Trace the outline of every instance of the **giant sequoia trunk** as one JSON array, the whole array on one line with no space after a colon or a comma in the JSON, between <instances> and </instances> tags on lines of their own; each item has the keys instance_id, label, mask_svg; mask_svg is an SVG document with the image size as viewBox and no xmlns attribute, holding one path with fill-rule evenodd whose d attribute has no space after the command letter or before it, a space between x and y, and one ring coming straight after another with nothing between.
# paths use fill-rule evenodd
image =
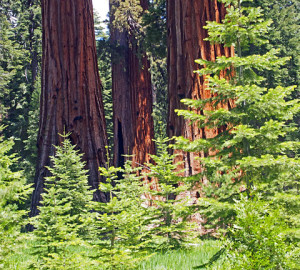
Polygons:
<instances>
[{"instance_id":1,"label":"giant sequoia trunk","mask_svg":"<svg viewBox=\"0 0 300 270\"><path fill-rule=\"evenodd\" d=\"M234 53L232 48L225 48L221 45L210 45L208 41L204 41L208 34L202 27L206 25L206 21L220 21L225 15L225 7L216 0L167 0L167 7L168 29L168 72L169 76L168 81L169 108L168 125L168 134L170 137L175 136L183 136L192 140L199 138L210 138L215 136L220 132L216 129L199 129L196 124L190 125L190 123L177 115L174 111L176 109L185 109L180 100L184 98L203 99L211 97L211 92L206 89L204 82L205 78L201 77L192 71L200 68L194 61L201 58L206 60L213 61L219 56L230 56ZM178 152L177 159L184 161L185 175L193 175L200 172L200 166L199 161L195 161L195 158L205 153L194 153ZM233 104L224 104L224 108L229 109Z\"/></svg>"},{"instance_id":2,"label":"giant sequoia trunk","mask_svg":"<svg viewBox=\"0 0 300 270\"><path fill-rule=\"evenodd\" d=\"M44 179L50 173L44 166L50 166L50 156L54 155L55 150L54 145L58 145L61 139L58 133L71 132L70 139L84 155L86 167L89 171L89 184L93 189L97 189L100 178L98 170L99 166L104 166L106 161L106 148L107 140L103 106L101 94L101 84L97 64L93 17L92 0L42 0L43 53L42 64L42 87L40 117L38 140L38 160L35 179L35 188L32 199L31 215L37 214L37 206L40 200L43 189ZM98 191L94 195L94 200L106 202L106 196Z\"/></svg>"},{"instance_id":3,"label":"giant sequoia trunk","mask_svg":"<svg viewBox=\"0 0 300 270\"><path fill-rule=\"evenodd\" d=\"M141 52L133 37L129 33L124 30L122 31L112 26L111 33L111 38L112 42L115 47L112 63L112 81L114 120L114 166L123 166L125 161L124 155L132 155L133 165L136 166L150 161L150 154L155 154L155 148L153 140L154 136L154 128L152 115L152 97L151 76L149 70L149 62L144 52ZM120 1L110 1L111 14L112 12L111 21L114 20L114 8L118 7ZM147 0L141 0L141 4L144 10L147 8Z\"/></svg>"}]
</instances>

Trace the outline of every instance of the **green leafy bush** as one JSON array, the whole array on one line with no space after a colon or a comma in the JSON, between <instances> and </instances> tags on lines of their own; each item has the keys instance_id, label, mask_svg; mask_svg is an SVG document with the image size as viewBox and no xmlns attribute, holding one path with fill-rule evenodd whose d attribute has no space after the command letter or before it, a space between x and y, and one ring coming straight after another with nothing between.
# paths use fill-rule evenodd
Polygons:
<instances>
[{"instance_id":1,"label":"green leafy bush","mask_svg":"<svg viewBox=\"0 0 300 270\"><path fill-rule=\"evenodd\" d=\"M208 262L197 267L197 269L235 269L239 270L266 269L298 269L299 261L299 248L288 242L285 232L287 228L287 224L282 216L280 207L274 208L271 203L266 202L257 196L250 199L243 195L240 199L235 201L234 209L236 216L235 220L228 230L226 235L223 237L223 245L219 251L212 256Z\"/></svg>"},{"instance_id":2,"label":"green leafy bush","mask_svg":"<svg viewBox=\"0 0 300 270\"><path fill-rule=\"evenodd\" d=\"M235 208L237 215L232 227L229 230L226 243L227 253L226 258L230 261L231 269L295 269L296 265L296 261L293 257L293 252L294 247L290 244L286 243L286 238L285 231L287 226L282 217L279 209L273 209L269 204L257 198L250 200L245 196L235 203Z\"/></svg>"}]
</instances>

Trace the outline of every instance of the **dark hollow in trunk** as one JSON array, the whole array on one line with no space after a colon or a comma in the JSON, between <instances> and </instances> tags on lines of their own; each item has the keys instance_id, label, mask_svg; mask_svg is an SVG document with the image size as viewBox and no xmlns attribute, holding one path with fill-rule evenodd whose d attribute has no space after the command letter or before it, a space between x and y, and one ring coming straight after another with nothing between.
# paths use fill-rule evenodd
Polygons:
<instances>
[{"instance_id":1,"label":"dark hollow in trunk","mask_svg":"<svg viewBox=\"0 0 300 270\"><path fill-rule=\"evenodd\" d=\"M115 48L112 61L112 81L114 121L114 165L118 167L123 166L126 159L122 158L122 155L132 155L133 166L138 166L146 162L150 162L150 158L149 154L155 154L154 137L154 127L152 115L152 95L151 76L149 70L149 62L145 52L141 51L134 39L126 30L122 31L113 27L111 23L111 37L112 44ZM119 1L110 1L111 14L111 22L114 20L114 7L118 7ZM147 1L144 0L140 2L144 10L147 9Z\"/></svg>"}]
</instances>

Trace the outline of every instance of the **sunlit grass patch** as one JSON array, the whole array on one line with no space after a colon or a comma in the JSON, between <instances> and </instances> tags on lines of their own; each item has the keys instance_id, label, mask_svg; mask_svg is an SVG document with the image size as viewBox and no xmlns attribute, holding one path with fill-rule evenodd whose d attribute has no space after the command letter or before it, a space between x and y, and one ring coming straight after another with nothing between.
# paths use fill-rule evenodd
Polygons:
<instances>
[{"instance_id":1,"label":"sunlit grass patch","mask_svg":"<svg viewBox=\"0 0 300 270\"><path fill-rule=\"evenodd\" d=\"M196 246L192 246L186 249L172 250L168 251L164 253L158 253L150 258L149 260L145 262L140 265L139 270L186 270L193 269L193 267L198 266L207 262L219 249L222 244L218 241L209 240L203 242Z\"/></svg>"},{"instance_id":2,"label":"sunlit grass patch","mask_svg":"<svg viewBox=\"0 0 300 270\"><path fill-rule=\"evenodd\" d=\"M139 266L138 265L137 270L186 270L193 269L193 267L206 263L211 257L214 254L218 251L221 245L220 241L206 240L200 243L194 247L193 245L185 249L173 250L168 251L163 253L157 253L148 260L144 262ZM34 244L33 241L29 241L24 244L21 250L17 253L13 254L9 257L9 269L14 269L19 270L28 269L28 266L37 259L37 256L32 255L34 252L33 248ZM90 252L94 252L91 250L87 250L83 247L73 247L74 252L82 253ZM91 269L88 265L86 269Z\"/></svg>"}]
</instances>

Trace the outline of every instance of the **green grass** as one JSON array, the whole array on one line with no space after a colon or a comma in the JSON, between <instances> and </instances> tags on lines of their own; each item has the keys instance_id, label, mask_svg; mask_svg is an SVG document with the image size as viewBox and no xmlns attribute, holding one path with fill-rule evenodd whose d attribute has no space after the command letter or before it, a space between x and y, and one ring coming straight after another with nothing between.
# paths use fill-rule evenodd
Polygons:
<instances>
[{"instance_id":1,"label":"green grass","mask_svg":"<svg viewBox=\"0 0 300 270\"><path fill-rule=\"evenodd\" d=\"M8 269L17 269L15 270L27 269L28 265L30 262L32 258L31 251L32 253L32 249L31 249L33 241L29 241L29 240L22 245L22 249L18 250L18 251L7 258L7 262L5 263L8 263L9 267Z\"/></svg>"},{"instance_id":2,"label":"green grass","mask_svg":"<svg viewBox=\"0 0 300 270\"><path fill-rule=\"evenodd\" d=\"M189 270L194 268L192 267L198 266L205 263L219 250L220 246L220 242L216 241L208 240L204 241L197 246L190 247L189 249L176 250L172 250L165 253L159 253L153 256L147 261L142 264L138 269L141 270Z\"/></svg>"},{"instance_id":3,"label":"green grass","mask_svg":"<svg viewBox=\"0 0 300 270\"><path fill-rule=\"evenodd\" d=\"M210 240L206 240L201 242L196 246L192 246L186 249L175 250L171 250L167 252L163 253L157 253L148 260L142 263L136 270L188 270L205 263L219 250L221 244L217 241ZM36 257L32 255L33 249L33 241L28 241L22 249L18 253L12 254L9 259L9 270L12 269L20 270L27 269L28 265L33 261L36 260ZM78 247L78 253L83 251L81 247ZM87 265L87 270L90 269Z\"/></svg>"}]
</instances>

